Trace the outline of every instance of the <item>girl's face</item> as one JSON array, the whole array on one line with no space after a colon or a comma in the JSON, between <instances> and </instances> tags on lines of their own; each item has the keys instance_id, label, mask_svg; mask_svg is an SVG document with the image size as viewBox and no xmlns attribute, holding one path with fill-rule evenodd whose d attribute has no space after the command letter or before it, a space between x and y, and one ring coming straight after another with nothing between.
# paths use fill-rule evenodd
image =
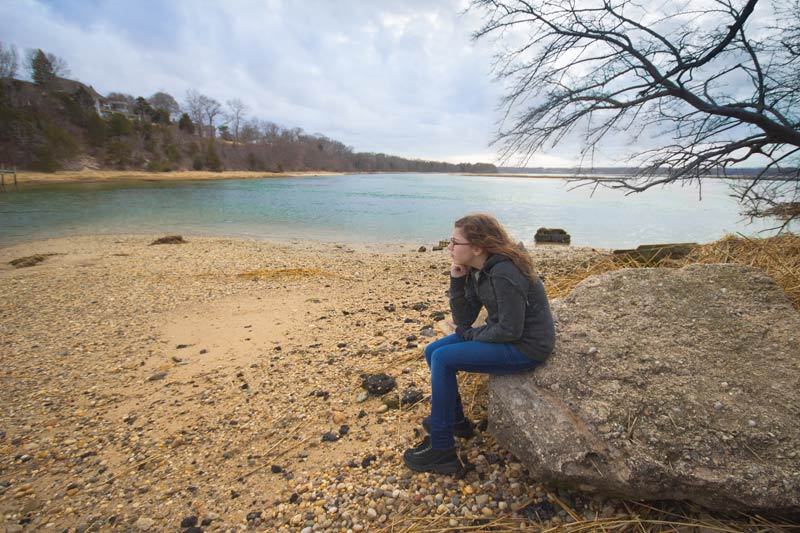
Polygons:
<instances>
[{"instance_id":1,"label":"girl's face","mask_svg":"<svg viewBox=\"0 0 800 533\"><path fill-rule=\"evenodd\" d=\"M452 259L455 264L466 265L471 265L476 257L482 253L481 249L471 245L460 228L454 226L448 249Z\"/></svg>"}]
</instances>

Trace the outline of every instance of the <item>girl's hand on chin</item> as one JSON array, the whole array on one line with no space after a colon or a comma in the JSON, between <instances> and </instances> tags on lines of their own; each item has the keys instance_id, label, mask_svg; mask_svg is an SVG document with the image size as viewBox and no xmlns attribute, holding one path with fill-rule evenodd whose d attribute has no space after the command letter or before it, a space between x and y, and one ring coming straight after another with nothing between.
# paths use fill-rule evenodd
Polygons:
<instances>
[{"instance_id":1,"label":"girl's hand on chin","mask_svg":"<svg viewBox=\"0 0 800 533\"><path fill-rule=\"evenodd\" d=\"M469 267L465 265L461 265L453 263L450 270L451 276L456 278L465 276L468 272Z\"/></svg>"}]
</instances>

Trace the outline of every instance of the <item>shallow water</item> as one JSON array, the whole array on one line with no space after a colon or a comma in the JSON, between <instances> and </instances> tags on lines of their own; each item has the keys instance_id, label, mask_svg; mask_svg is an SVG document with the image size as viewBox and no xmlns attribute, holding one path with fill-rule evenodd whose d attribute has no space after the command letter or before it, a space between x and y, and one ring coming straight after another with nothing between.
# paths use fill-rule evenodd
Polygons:
<instances>
[{"instance_id":1,"label":"shallow water","mask_svg":"<svg viewBox=\"0 0 800 533\"><path fill-rule=\"evenodd\" d=\"M388 242L427 244L449 237L453 221L463 214L482 210L496 215L516 238L530 244L538 227L562 227L572 235L572 245L619 248L662 242L710 242L730 233L757 235L760 230L776 225L773 221L760 221L750 224L739 215L739 205L729 196L728 185L719 181L704 181L701 202L697 188L665 187L626 197L622 192L599 188L592 197L590 187L573 190L566 180L415 174L383 174L181 182L118 182L27 185L0 193L0 245L50 237L102 233L169 233L243 237L278 240L304 239L351 243Z\"/></svg>"}]
</instances>

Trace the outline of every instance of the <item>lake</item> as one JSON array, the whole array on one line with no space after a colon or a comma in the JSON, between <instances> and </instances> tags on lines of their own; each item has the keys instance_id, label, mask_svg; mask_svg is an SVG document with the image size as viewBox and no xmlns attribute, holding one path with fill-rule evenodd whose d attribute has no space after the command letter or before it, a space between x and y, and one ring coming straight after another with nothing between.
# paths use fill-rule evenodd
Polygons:
<instances>
[{"instance_id":1,"label":"lake","mask_svg":"<svg viewBox=\"0 0 800 533\"><path fill-rule=\"evenodd\" d=\"M704 181L701 201L696 187L669 186L626 197L622 192L599 188L592 197L590 187L568 190L575 185L561 179L536 179L425 174L356 175L179 182L117 182L23 185L16 192L11 186L0 194L1 245L51 237L103 233L133 233L225 236L287 241L296 239L348 243L403 243L426 246L450 235L453 221L465 213L480 211L493 213L516 238L530 245L538 227L560 227L571 233L573 245L618 248L634 247L640 244L671 242L711 242L736 231L749 236L777 224L773 221L758 221L750 224L739 215L739 205L730 197L727 184L717 180Z\"/></svg>"}]
</instances>

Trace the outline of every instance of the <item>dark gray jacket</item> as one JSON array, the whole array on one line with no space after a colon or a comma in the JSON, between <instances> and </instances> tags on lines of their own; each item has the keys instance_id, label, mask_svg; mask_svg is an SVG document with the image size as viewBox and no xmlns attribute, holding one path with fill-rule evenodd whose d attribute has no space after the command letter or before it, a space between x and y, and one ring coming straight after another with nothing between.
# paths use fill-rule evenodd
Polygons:
<instances>
[{"instance_id":1,"label":"dark gray jacket","mask_svg":"<svg viewBox=\"0 0 800 533\"><path fill-rule=\"evenodd\" d=\"M494 253L479 272L477 283L472 272L461 278L451 278L450 293L450 307L457 328L456 333L464 339L477 341L514 344L527 358L543 362L553 350L555 342L555 329L547 297L542 283L537 276L535 281L524 276L508 257ZM486 326L472 327L482 306L487 308Z\"/></svg>"}]
</instances>

